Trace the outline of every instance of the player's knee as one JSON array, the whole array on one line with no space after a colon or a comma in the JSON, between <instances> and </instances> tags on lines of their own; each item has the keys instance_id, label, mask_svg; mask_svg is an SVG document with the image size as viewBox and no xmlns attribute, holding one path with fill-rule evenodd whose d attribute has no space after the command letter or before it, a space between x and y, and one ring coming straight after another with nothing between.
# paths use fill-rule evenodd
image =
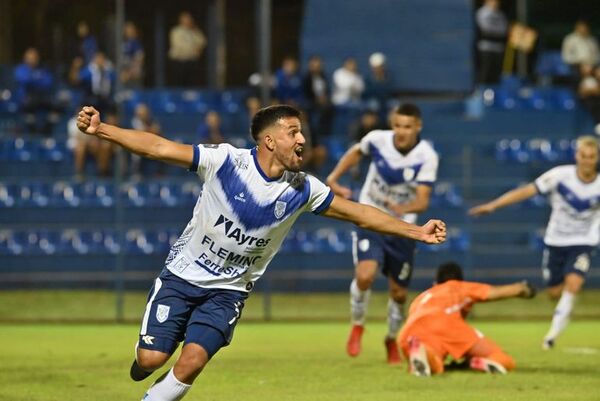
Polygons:
<instances>
[{"instance_id":1,"label":"player's knee","mask_svg":"<svg viewBox=\"0 0 600 401\"><path fill-rule=\"evenodd\" d=\"M407 290L404 288L390 288L390 298L394 300L397 303L404 304L406 300L407 296Z\"/></svg>"},{"instance_id":2,"label":"player's knee","mask_svg":"<svg viewBox=\"0 0 600 401\"><path fill-rule=\"evenodd\" d=\"M207 353L203 349L192 352L182 352L174 367L174 374L179 380L185 383L191 384L200 373L208 362L209 359Z\"/></svg>"},{"instance_id":3,"label":"player's knee","mask_svg":"<svg viewBox=\"0 0 600 401\"><path fill-rule=\"evenodd\" d=\"M374 277L370 274L361 272L357 272L356 275L356 281L358 288L362 291L364 291L370 289L374 281Z\"/></svg>"},{"instance_id":4,"label":"player's knee","mask_svg":"<svg viewBox=\"0 0 600 401\"><path fill-rule=\"evenodd\" d=\"M139 366L143 369L149 371L153 371L161 367L166 363L170 356L170 355L162 352L150 350L142 349L138 349L136 360Z\"/></svg>"},{"instance_id":5,"label":"player's knee","mask_svg":"<svg viewBox=\"0 0 600 401\"><path fill-rule=\"evenodd\" d=\"M560 287L550 287L552 288L548 288L547 292L548 296L551 300L558 300L560 297L562 292L562 288Z\"/></svg>"}]
</instances>

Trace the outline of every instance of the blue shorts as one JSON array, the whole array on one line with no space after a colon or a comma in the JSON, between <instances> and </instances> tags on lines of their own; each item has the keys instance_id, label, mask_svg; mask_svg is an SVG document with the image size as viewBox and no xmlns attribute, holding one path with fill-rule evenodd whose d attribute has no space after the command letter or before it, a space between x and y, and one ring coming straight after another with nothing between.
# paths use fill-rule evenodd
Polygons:
<instances>
[{"instance_id":1,"label":"blue shorts","mask_svg":"<svg viewBox=\"0 0 600 401\"><path fill-rule=\"evenodd\" d=\"M593 246L574 246L556 247L547 245L543 251L542 268L543 278L547 286L551 287L563 283L565 276L570 273L575 273L585 278L590 267L590 260L594 250Z\"/></svg>"},{"instance_id":2,"label":"blue shorts","mask_svg":"<svg viewBox=\"0 0 600 401\"><path fill-rule=\"evenodd\" d=\"M353 254L356 265L359 261L368 260L375 260L381 269L383 275L390 277L399 285L406 288L410 282L413 268L415 247L415 241L408 239L389 235L385 235L362 229L358 229L353 235Z\"/></svg>"},{"instance_id":3,"label":"blue shorts","mask_svg":"<svg viewBox=\"0 0 600 401\"><path fill-rule=\"evenodd\" d=\"M233 290L202 288L193 285L164 269L155 282L149 294L146 308L141 327L138 347L172 354L180 342L199 344L206 350L210 358L222 347L228 345L232 339L235 326L240 317L248 293Z\"/></svg>"}]
</instances>

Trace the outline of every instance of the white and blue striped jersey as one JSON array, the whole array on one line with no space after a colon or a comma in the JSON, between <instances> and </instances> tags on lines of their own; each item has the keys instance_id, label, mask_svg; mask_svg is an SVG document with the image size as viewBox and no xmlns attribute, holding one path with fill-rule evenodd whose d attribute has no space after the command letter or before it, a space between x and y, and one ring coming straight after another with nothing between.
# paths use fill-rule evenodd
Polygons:
<instances>
[{"instance_id":1,"label":"white and blue striped jersey","mask_svg":"<svg viewBox=\"0 0 600 401\"><path fill-rule=\"evenodd\" d=\"M552 210L550 218L545 234L544 241L547 246L569 246L582 245L597 246L600 241L600 175L593 182L587 183L583 182L577 177L575 165L565 165L553 168L545 173L535 180L535 185L540 193L548 196Z\"/></svg>"},{"instance_id":2,"label":"white and blue striped jersey","mask_svg":"<svg viewBox=\"0 0 600 401\"><path fill-rule=\"evenodd\" d=\"M420 140L412 150L405 154L400 153L394 145L394 132L390 130L375 130L364 136L360 142L360 148L362 153L372 158L365 181L360 193L359 202L379 208L390 214L395 215L392 211L385 207L386 200L395 203L403 204L412 201L416 195L416 189L418 185L433 185L436 180L439 160L437 153L428 142ZM415 224L417 218L416 213L409 213L399 217L404 221Z\"/></svg>"},{"instance_id":3,"label":"white and blue striped jersey","mask_svg":"<svg viewBox=\"0 0 600 401\"><path fill-rule=\"evenodd\" d=\"M279 179L269 179L261 169L256 158L256 150L239 149L227 144L194 146L194 160L191 168L204 182L202 193L198 199L191 219L181 236L172 247L165 263L167 268L176 275L199 287L229 289L248 292L253 288L255 282L265 271L269 263L279 249L286 235L301 212L310 211L317 214L328 208L333 198L333 193L327 186L312 176L304 173L286 171Z\"/></svg>"}]
</instances>

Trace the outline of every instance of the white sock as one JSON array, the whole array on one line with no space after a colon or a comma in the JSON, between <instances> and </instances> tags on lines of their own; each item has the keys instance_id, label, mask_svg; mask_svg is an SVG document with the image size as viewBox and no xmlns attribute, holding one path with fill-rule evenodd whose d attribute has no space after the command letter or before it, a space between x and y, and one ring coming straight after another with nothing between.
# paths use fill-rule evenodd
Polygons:
<instances>
[{"instance_id":1,"label":"white sock","mask_svg":"<svg viewBox=\"0 0 600 401\"><path fill-rule=\"evenodd\" d=\"M171 368L163 380L151 386L142 399L142 401L176 401L181 400L190 389L191 385L180 382L173 373L173 369Z\"/></svg>"},{"instance_id":2,"label":"white sock","mask_svg":"<svg viewBox=\"0 0 600 401\"><path fill-rule=\"evenodd\" d=\"M401 326L403 318L403 304L396 302L391 297L388 301L388 315L387 319L388 325L388 331L387 338L395 339L397 336Z\"/></svg>"},{"instance_id":3,"label":"white sock","mask_svg":"<svg viewBox=\"0 0 600 401\"><path fill-rule=\"evenodd\" d=\"M371 292L371 289L364 291L359 289L355 278L350 285L350 288L351 320L353 325L364 325L368 304Z\"/></svg>"},{"instance_id":4,"label":"white sock","mask_svg":"<svg viewBox=\"0 0 600 401\"><path fill-rule=\"evenodd\" d=\"M553 317L550 329L546 335L544 340L552 340L556 339L559 335L566 327L569 322L570 315L573 308L574 303L575 299L575 294L569 292L565 290L563 290L561 297L556 306Z\"/></svg>"}]
</instances>

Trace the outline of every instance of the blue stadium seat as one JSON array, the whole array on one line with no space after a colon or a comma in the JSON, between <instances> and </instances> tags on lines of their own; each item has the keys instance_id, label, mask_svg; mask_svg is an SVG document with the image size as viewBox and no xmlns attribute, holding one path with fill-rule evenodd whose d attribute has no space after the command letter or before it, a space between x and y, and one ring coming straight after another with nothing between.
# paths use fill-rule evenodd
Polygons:
<instances>
[{"instance_id":1,"label":"blue stadium seat","mask_svg":"<svg viewBox=\"0 0 600 401\"><path fill-rule=\"evenodd\" d=\"M528 234L528 244L530 249L537 251L542 251L545 247L544 240L544 236L545 230L543 229L538 229L533 231Z\"/></svg>"},{"instance_id":2,"label":"blue stadium seat","mask_svg":"<svg viewBox=\"0 0 600 401\"><path fill-rule=\"evenodd\" d=\"M72 153L67 149L66 141L57 141L52 138L47 138L42 140L39 147L39 156L40 160L44 161L61 162L67 159Z\"/></svg>"},{"instance_id":3,"label":"blue stadium seat","mask_svg":"<svg viewBox=\"0 0 600 401\"><path fill-rule=\"evenodd\" d=\"M555 109L567 111L571 111L575 109L577 105L575 96L572 91L568 89L559 88L552 90L551 95L551 100L553 104Z\"/></svg>"},{"instance_id":4,"label":"blue stadium seat","mask_svg":"<svg viewBox=\"0 0 600 401\"><path fill-rule=\"evenodd\" d=\"M144 230L138 229L128 229L125 234L125 249L127 253L134 254L151 254L155 252L155 246L150 241L147 234Z\"/></svg>"},{"instance_id":5,"label":"blue stadium seat","mask_svg":"<svg viewBox=\"0 0 600 401\"><path fill-rule=\"evenodd\" d=\"M131 206L140 207L145 206L149 204L151 200L149 199L148 186L143 183L139 182L129 182L123 184L120 189L121 194L124 198L127 204Z\"/></svg>"},{"instance_id":6,"label":"blue stadium seat","mask_svg":"<svg viewBox=\"0 0 600 401\"><path fill-rule=\"evenodd\" d=\"M576 140L566 139L562 139L553 143L553 148L557 155L557 161L568 163L574 162L575 151L576 147Z\"/></svg>"},{"instance_id":7,"label":"blue stadium seat","mask_svg":"<svg viewBox=\"0 0 600 401\"><path fill-rule=\"evenodd\" d=\"M202 187L200 183L191 181L183 184L181 191L181 205L194 205L202 192Z\"/></svg>"},{"instance_id":8,"label":"blue stadium seat","mask_svg":"<svg viewBox=\"0 0 600 401\"><path fill-rule=\"evenodd\" d=\"M528 87L526 88L522 88L519 92L519 97L524 108L532 110L545 110L550 107L547 100L544 92L540 90L535 88Z\"/></svg>"},{"instance_id":9,"label":"blue stadium seat","mask_svg":"<svg viewBox=\"0 0 600 401\"><path fill-rule=\"evenodd\" d=\"M87 238L83 238L80 230L74 229L66 229L61 232L60 238L63 248L65 252L78 254L83 255L89 254L91 251L91 244L86 242Z\"/></svg>"},{"instance_id":10,"label":"blue stadium seat","mask_svg":"<svg viewBox=\"0 0 600 401\"><path fill-rule=\"evenodd\" d=\"M21 255L24 251L24 239L18 235L17 236L13 230L0 230L0 254L15 255Z\"/></svg>"},{"instance_id":11,"label":"blue stadium seat","mask_svg":"<svg viewBox=\"0 0 600 401\"><path fill-rule=\"evenodd\" d=\"M38 157L38 150L39 152L38 142L22 138L10 138L5 141L4 146L5 148L3 152L6 154L7 160L12 161L19 161L26 162L36 160Z\"/></svg>"},{"instance_id":12,"label":"blue stadium seat","mask_svg":"<svg viewBox=\"0 0 600 401\"><path fill-rule=\"evenodd\" d=\"M0 89L0 113L5 113L12 114L18 112L19 108L19 104L16 101L12 92L8 89Z\"/></svg>"},{"instance_id":13,"label":"blue stadium seat","mask_svg":"<svg viewBox=\"0 0 600 401\"><path fill-rule=\"evenodd\" d=\"M562 60L561 51L543 51L538 55L535 68L536 74L540 76L561 77L566 77L572 74L570 67Z\"/></svg>"},{"instance_id":14,"label":"blue stadium seat","mask_svg":"<svg viewBox=\"0 0 600 401\"><path fill-rule=\"evenodd\" d=\"M51 197L51 192L48 184L39 182L29 182L21 185L19 189L19 196L17 199L17 206L34 207L44 207L49 205Z\"/></svg>"},{"instance_id":15,"label":"blue stadium seat","mask_svg":"<svg viewBox=\"0 0 600 401\"><path fill-rule=\"evenodd\" d=\"M451 250L461 252L465 252L470 249L471 243L470 236L468 232L458 229L450 229L448 234L449 240L449 245Z\"/></svg>"},{"instance_id":16,"label":"blue stadium seat","mask_svg":"<svg viewBox=\"0 0 600 401\"><path fill-rule=\"evenodd\" d=\"M431 201L433 206L456 207L461 207L464 203L463 199L455 185L451 183L447 182L439 182L434 185Z\"/></svg>"}]
</instances>

